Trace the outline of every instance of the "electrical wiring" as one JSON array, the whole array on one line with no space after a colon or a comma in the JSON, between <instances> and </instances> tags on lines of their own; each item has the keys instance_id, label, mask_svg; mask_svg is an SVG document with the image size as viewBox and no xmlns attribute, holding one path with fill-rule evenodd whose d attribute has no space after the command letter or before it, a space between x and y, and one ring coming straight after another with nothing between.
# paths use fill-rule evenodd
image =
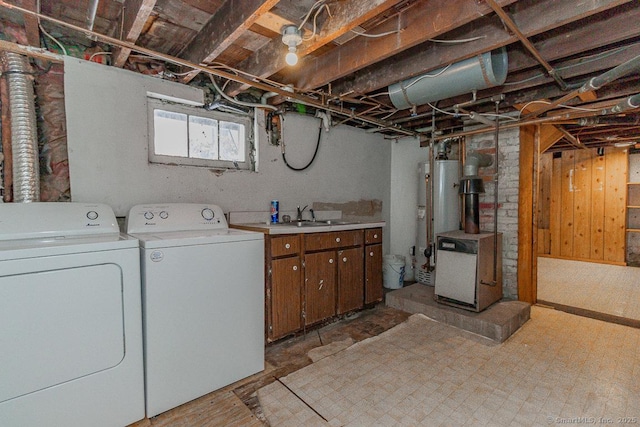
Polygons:
<instances>
[{"instance_id":1,"label":"electrical wiring","mask_svg":"<svg viewBox=\"0 0 640 427\"><path fill-rule=\"evenodd\" d=\"M448 112L444 110L438 108L432 104L431 103L427 103L432 109L443 114L444 114L456 117L464 116L466 117L470 117L470 114L462 113L454 113Z\"/></svg>"},{"instance_id":2,"label":"electrical wiring","mask_svg":"<svg viewBox=\"0 0 640 427\"><path fill-rule=\"evenodd\" d=\"M383 37L388 35L400 33L401 31L402 30L397 30L385 32L383 33L373 34L369 34L365 32L361 32L354 29L351 29L350 31L360 36L372 38L376 38Z\"/></svg>"},{"instance_id":3,"label":"electrical wiring","mask_svg":"<svg viewBox=\"0 0 640 427\"><path fill-rule=\"evenodd\" d=\"M447 40L439 39L428 39L428 41L434 42L436 43L451 44L466 43L475 41L480 40L486 38L486 36L485 35L464 39Z\"/></svg>"},{"instance_id":4,"label":"electrical wiring","mask_svg":"<svg viewBox=\"0 0 640 427\"><path fill-rule=\"evenodd\" d=\"M43 25L38 24L39 27L43 34L52 40L61 50L63 54L63 55L67 56L68 54L66 48L55 38L46 31L42 26Z\"/></svg>"},{"instance_id":5,"label":"electrical wiring","mask_svg":"<svg viewBox=\"0 0 640 427\"><path fill-rule=\"evenodd\" d=\"M89 61L92 61L96 56L103 55L108 55L106 56L113 54L110 52L95 52L89 57Z\"/></svg>"},{"instance_id":6,"label":"electrical wiring","mask_svg":"<svg viewBox=\"0 0 640 427\"><path fill-rule=\"evenodd\" d=\"M426 78L433 78L437 77L441 75L449 69L453 64L449 64L437 73L435 74L426 74L419 77L414 80L406 86L405 86L400 90L406 90L420 81Z\"/></svg>"},{"instance_id":7,"label":"electrical wiring","mask_svg":"<svg viewBox=\"0 0 640 427\"><path fill-rule=\"evenodd\" d=\"M535 100L527 103L519 110L518 119L522 115L523 111L530 105L538 103L548 105L552 104L551 102L542 100ZM591 109L571 106L563 104L558 104L558 107L561 107L574 110L590 112L598 112L601 110L597 109Z\"/></svg>"}]
</instances>

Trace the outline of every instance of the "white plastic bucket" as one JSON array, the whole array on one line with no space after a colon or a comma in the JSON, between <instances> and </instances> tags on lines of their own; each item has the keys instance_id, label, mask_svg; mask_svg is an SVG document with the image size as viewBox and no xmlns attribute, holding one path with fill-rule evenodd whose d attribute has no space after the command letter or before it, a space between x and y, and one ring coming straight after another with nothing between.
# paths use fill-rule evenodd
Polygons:
<instances>
[{"instance_id":1,"label":"white plastic bucket","mask_svg":"<svg viewBox=\"0 0 640 427\"><path fill-rule=\"evenodd\" d=\"M388 289L400 289L403 285L405 270L405 257L401 255L385 255L383 262L383 286Z\"/></svg>"}]
</instances>

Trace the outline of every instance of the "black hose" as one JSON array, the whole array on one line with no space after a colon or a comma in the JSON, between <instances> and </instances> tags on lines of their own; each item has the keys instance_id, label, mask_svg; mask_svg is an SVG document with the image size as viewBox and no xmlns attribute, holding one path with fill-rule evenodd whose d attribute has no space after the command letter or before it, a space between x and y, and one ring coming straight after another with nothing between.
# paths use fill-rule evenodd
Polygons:
<instances>
[{"instance_id":1,"label":"black hose","mask_svg":"<svg viewBox=\"0 0 640 427\"><path fill-rule=\"evenodd\" d=\"M314 161L317 155L319 148L320 141L322 133L322 122L320 123L317 141L315 150L312 158L308 164L303 167L299 168L294 167L289 164L286 159L286 155L283 149L282 156L283 160L286 166L290 169L296 171L302 171L306 169L311 166L311 165Z\"/></svg>"}]
</instances>

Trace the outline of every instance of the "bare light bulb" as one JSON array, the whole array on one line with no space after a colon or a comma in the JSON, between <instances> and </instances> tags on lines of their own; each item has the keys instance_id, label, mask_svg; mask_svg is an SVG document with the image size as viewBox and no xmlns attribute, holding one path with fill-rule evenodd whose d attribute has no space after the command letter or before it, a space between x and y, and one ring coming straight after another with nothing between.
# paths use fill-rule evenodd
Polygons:
<instances>
[{"instance_id":1,"label":"bare light bulb","mask_svg":"<svg viewBox=\"0 0 640 427\"><path fill-rule=\"evenodd\" d=\"M286 54L285 59L285 61L288 65L293 66L297 64L298 62L298 57L295 51L295 48L291 49L290 47L290 51Z\"/></svg>"}]
</instances>

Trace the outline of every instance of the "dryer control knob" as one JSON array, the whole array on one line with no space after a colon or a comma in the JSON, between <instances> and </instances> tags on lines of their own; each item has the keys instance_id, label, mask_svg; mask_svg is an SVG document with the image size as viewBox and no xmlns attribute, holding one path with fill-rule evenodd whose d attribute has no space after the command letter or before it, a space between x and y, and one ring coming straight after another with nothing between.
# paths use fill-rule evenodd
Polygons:
<instances>
[{"instance_id":1,"label":"dryer control knob","mask_svg":"<svg viewBox=\"0 0 640 427\"><path fill-rule=\"evenodd\" d=\"M154 214L152 212L148 211L147 210L144 214L144 218L148 220L150 220L154 218Z\"/></svg>"},{"instance_id":2,"label":"dryer control knob","mask_svg":"<svg viewBox=\"0 0 640 427\"><path fill-rule=\"evenodd\" d=\"M98 218L99 214L95 211L88 211L86 215L89 220L96 220Z\"/></svg>"},{"instance_id":3,"label":"dryer control knob","mask_svg":"<svg viewBox=\"0 0 640 427\"><path fill-rule=\"evenodd\" d=\"M208 221L213 219L215 215L212 209L208 208L204 208L201 212L202 217L206 220L208 220Z\"/></svg>"},{"instance_id":4,"label":"dryer control knob","mask_svg":"<svg viewBox=\"0 0 640 427\"><path fill-rule=\"evenodd\" d=\"M159 214L160 218L163 219L167 219L169 215L167 211L161 211Z\"/></svg>"}]
</instances>

